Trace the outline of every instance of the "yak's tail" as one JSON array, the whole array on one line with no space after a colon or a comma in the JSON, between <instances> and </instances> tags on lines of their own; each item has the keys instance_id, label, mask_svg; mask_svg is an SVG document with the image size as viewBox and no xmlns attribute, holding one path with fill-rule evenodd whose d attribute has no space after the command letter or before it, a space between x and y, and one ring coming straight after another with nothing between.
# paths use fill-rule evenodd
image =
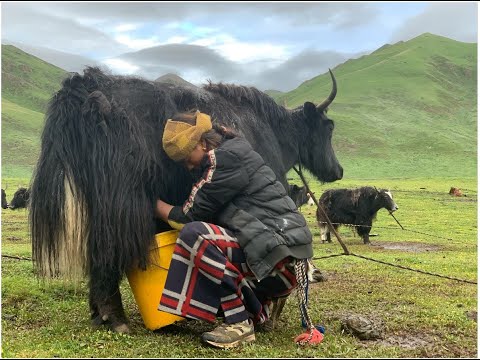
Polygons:
<instances>
[{"instance_id":1,"label":"yak's tail","mask_svg":"<svg viewBox=\"0 0 480 360\"><path fill-rule=\"evenodd\" d=\"M32 239L32 253L38 275L46 277L53 277L63 274L74 279L82 277L86 271L86 244L84 240L88 235L87 210L83 195L75 181L81 168L75 153L82 148L80 137L76 135L81 128L81 109L88 96L80 75L76 74L64 80L62 89L57 92L51 100L46 115L46 121L42 137L41 152L33 178L31 186L30 213L30 227Z\"/></svg>"},{"instance_id":2,"label":"yak's tail","mask_svg":"<svg viewBox=\"0 0 480 360\"><path fill-rule=\"evenodd\" d=\"M30 216L33 255L39 275L48 277L64 275L74 278L83 275L108 277L106 273L122 276L124 271L136 264L145 269L148 259L148 251L155 234L155 220L153 216L155 200L154 179L159 179L155 166L158 161L155 157L155 148L145 139L145 134L150 134L141 120L130 114L119 104L106 98L111 86L110 79L94 69L86 71L84 76L75 75L63 82L63 88L53 97L48 110L42 140L41 153L33 180Z\"/></svg>"}]
</instances>

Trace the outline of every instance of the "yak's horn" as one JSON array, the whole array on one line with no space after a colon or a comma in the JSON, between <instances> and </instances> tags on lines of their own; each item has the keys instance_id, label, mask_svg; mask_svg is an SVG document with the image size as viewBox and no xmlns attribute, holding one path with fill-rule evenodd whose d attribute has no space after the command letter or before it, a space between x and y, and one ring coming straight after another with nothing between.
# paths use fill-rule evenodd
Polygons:
<instances>
[{"instance_id":1,"label":"yak's horn","mask_svg":"<svg viewBox=\"0 0 480 360\"><path fill-rule=\"evenodd\" d=\"M318 110L323 111L330 105L335 98L337 91L337 87L335 78L331 70L329 69L330 74L332 79L333 84L331 92L327 99L325 100L319 105L317 107Z\"/></svg>"}]
</instances>

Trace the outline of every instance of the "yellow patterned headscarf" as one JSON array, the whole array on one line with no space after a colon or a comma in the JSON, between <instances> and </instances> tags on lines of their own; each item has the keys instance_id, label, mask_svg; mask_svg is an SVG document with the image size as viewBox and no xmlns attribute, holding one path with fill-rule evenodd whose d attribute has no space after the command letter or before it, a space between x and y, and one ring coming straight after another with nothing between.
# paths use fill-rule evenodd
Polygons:
<instances>
[{"instance_id":1,"label":"yellow patterned headscarf","mask_svg":"<svg viewBox=\"0 0 480 360\"><path fill-rule=\"evenodd\" d=\"M200 140L202 134L212 129L211 117L209 115L196 111L196 125L191 125L185 122L168 119L164 130L162 142L163 148L168 156L175 161L185 160L191 153L194 149L196 145Z\"/></svg>"}]
</instances>

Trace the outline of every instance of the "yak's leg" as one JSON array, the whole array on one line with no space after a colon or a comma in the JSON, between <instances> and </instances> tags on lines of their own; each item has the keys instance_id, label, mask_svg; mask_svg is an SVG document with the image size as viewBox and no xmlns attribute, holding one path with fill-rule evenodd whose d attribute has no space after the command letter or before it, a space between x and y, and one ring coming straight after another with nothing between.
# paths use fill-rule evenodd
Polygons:
<instances>
[{"instance_id":1,"label":"yak's leg","mask_svg":"<svg viewBox=\"0 0 480 360\"><path fill-rule=\"evenodd\" d=\"M269 332L275 329L278 324L279 318L285 304L288 296L278 298L273 298L271 304L270 309L270 316L268 320L261 324L256 327L256 330L265 332Z\"/></svg>"},{"instance_id":2,"label":"yak's leg","mask_svg":"<svg viewBox=\"0 0 480 360\"><path fill-rule=\"evenodd\" d=\"M123 307L119 285L122 276L112 272L98 271L92 271L90 278L90 294L89 298L92 324L96 326L103 324L108 325L111 330L115 332L125 333L129 333L128 322Z\"/></svg>"},{"instance_id":3,"label":"yak's leg","mask_svg":"<svg viewBox=\"0 0 480 360\"><path fill-rule=\"evenodd\" d=\"M273 325L273 328L275 328L277 324L287 299L287 296L279 298L275 298L274 305L272 311L272 315L271 317Z\"/></svg>"},{"instance_id":4,"label":"yak's leg","mask_svg":"<svg viewBox=\"0 0 480 360\"><path fill-rule=\"evenodd\" d=\"M359 236L363 238L364 245L365 244L370 244L369 235L372 225L371 221L365 223L361 226L358 226L357 228L357 232Z\"/></svg>"},{"instance_id":5,"label":"yak's leg","mask_svg":"<svg viewBox=\"0 0 480 360\"><path fill-rule=\"evenodd\" d=\"M320 227L321 239L322 243L327 242L331 242L330 232L328 226L328 225L321 224Z\"/></svg>"},{"instance_id":6,"label":"yak's leg","mask_svg":"<svg viewBox=\"0 0 480 360\"><path fill-rule=\"evenodd\" d=\"M323 281L327 280L325 274L321 272L318 268L316 268L312 261L312 259L308 259L308 269L307 273L308 281L311 283L315 283Z\"/></svg>"}]
</instances>

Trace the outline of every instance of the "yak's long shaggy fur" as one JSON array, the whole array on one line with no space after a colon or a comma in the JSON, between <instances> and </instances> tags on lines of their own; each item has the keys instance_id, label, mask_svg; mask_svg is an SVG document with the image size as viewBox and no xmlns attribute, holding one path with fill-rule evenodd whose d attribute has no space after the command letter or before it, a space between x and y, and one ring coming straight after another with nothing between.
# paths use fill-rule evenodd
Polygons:
<instances>
[{"instance_id":1,"label":"yak's long shaggy fur","mask_svg":"<svg viewBox=\"0 0 480 360\"><path fill-rule=\"evenodd\" d=\"M112 328L118 330L126 323L118 287L123 274L134 266L146 267L149 262L149 248L156 232L168 229L167 225L154 219L154 208L158 197L174 205L183 204L192 186L192 176L184 167L171 161L163 151L161 143L165 121L179 111L197 109L212 115L213 121L234 128L249 141L287 186L286 173L301 155L305 166L322 181L331 181L341 178L342 170L335 157L330 141L333 123L311 103L292 111L279 106L268 96L253 88L219 84L209 84L202 88L151 82L136 78L108 75L96 68L86 68L83 76L75 74L64 80L61 88L50 101L42 137L41 152L31 186L30 218L33 254L39 275L46 277L65 275L76 277L87 275L90 279L90 309L94 323L109 322Z\"/></svg>"}]
</instances>

